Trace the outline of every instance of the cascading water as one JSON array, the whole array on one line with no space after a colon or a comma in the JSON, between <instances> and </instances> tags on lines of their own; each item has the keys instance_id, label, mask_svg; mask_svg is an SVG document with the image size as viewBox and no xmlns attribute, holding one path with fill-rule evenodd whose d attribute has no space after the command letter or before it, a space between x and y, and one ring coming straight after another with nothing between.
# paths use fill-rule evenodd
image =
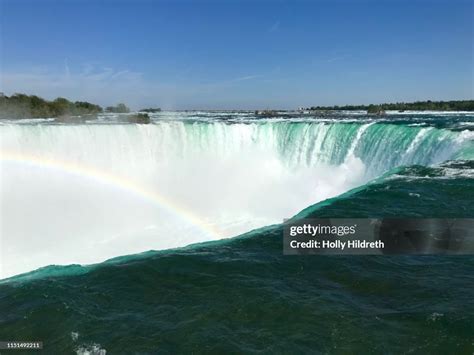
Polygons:
<instances>
[{"instance_id":1,"label":"cascading water","mask_svg":"<svg viewBox=\"0 0 474 355\"><path fill-rule=\"evenodd\" d=\"M457 156L472 138L471 132L379 122L359 123L314 121L297 122L273 120L240 122L168 120L149 125L111 124L55 125L49 124L7 124L0 126L2 161L1 169L2 225L3 246L1 278L50 264L94 263L111 257L154 249L172 248L203 241L233 236L257 227L280 222L315 202L340 194L375 177L396 166L416 164L435 164Z\"/></svg>"}]
</instances>

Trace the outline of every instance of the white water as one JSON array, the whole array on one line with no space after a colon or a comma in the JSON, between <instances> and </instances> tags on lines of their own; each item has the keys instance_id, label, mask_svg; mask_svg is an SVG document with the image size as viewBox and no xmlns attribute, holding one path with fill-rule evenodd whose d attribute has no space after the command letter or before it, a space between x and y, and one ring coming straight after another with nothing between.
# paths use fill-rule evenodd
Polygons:
<instances>
[{"instance_id":1,"label":"white water","mask_svg":"<svg viewBox=\"0 0 474 355\"><path fill-rule=\"evenodd\" d=\"M254 228L280 222L312 204L347 191L397 163L387 159L392 152L374 151L369 132L374 125L300 124L269 123L263 124L185 123L177 120L151 125L0 125L2 155L22 157L23 161L5 160L1 164L2 238L0 279L50 264L95 263L111 257L150 250L177 247L203 241L234 236ZM420 140L429 138L416 127L412 132L401 134L396 138L394 132L384 133L394 146L405 144L410 155L401 156L399 161L436 161L435 156L451 154L453 136L447 135L435 137L440 142L435 150L427 151ZM159 205L145 196L140 196L110 181L109 177L138 186L149 194L158 194L174 205L170 208L166 203ZM41 162L49 161L48 166L26 162L25 158Z\"/></svg>"}]
</instances>

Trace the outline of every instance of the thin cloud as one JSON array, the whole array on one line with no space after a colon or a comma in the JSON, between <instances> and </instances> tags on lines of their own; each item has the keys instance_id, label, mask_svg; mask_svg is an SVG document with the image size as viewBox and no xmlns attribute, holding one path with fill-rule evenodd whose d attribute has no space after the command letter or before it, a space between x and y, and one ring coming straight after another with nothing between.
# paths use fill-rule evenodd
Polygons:
<instances>
[{"instance_id":1,"label":"thin cloud","mask_svg":"<svg viewBox=\"0 0 474 355\"><path fill-rule=\"evenodd\" d=\"M200 105L204 102L211 102L233 88L237 87L239 83L244 83L263 77L262 75L246 75L212 83L198 83L189 81L177 83L153 82L147 80L143 74L129 69L117 69L87 63L75 67L68 65L67 71L65 65L58 68L45 67L43 66L14 71L3 70L0 82L0 91L10 95L18 92L35 95L49 99L64 97L74 101L86 101L106 106L120 102L124 102L133 109L149 106L154 106L173 109L178 108L192 108ZM209 103L209 108L217 105L210 104Z\"/></svg>"},{"instance_id":2,"label":"thin cloud","mask_svg":"<svg viewBox=\"0 0 474 355\"><path fill-rule=\"evenodd\" d=\"M231 82L236 82L250 80L256 79L262 77L262 75L247 75L249 76L245 76L233 79Z\"/></svg>"},{"instance_id":3,"label":"thin cloud","mask_svg":"<svg viewBox=\"0 0 474 355\"><path fill-rule=\"evenodd\" d=\"M81 71L75 71L65 62L65 66L64 71L45 68L30 69L27 71L2 72L2 76L3 86L2 90L10 94L18 92L23 92L29 94L34 94L52 99L59 96L63 96L75 100L88 100L94 102L111 103L131 97L148 90L147 84L143 79L141 73L125 70L118 71L111 68L99 68L88 65Z\"/></svg>"},{"instance_id":4,"label":"thin cloud","mask_svg":"<svg viewBox=\"0 0 474 355\"><path fill-rule=\"evenodd\" d=\"M1 72L0 91L8 95L16 93L22 93L39 96L48 99L54 99L58 97L64 97L74 101L86 101L106 106L123 102L133 109L154 106L171 109L175 109L183 107L190 108L198 105L201 100L210 100L208 96L222 92L235 81L229 80L213 84L199 84L188 82L184 84L153 82L146 80L142 74L128 69L117 70L113 68L94 65L89 62L74 69L71 65L67 71L66 66L57 68L41 66L27 68L23 70L9 71L5 70ZM251 75L234 79L238 81L249 80L258 76Z\"/></svg>"},{"instance_id":5,"label":"thin cloud","mask_svg":"<svg viewBox=\"0 0 474 355\"><path fill-rule=\"evenodd\" d=\"M315 65L319 65L325 63L333 63L345 60L346 59L350 58L353 56L350 54L340 54L342 55L324 56L317 57L312 60L312 64Z\"/></svg>"},{"instance_id":6,"label":"thin cloud","mask_svg":"<svg viewBox=\"0 0 474 355\"><path fill-rule=\"evenodd\" d=\"M268 32L271 33L278 31L280 27L280 21L277 21L271 25L268 29Z\"/></svg>"},{"instance_id":7,"label":"thin cloud","mask_svg":"<svg viewBox=\"0 0 474 355\"><path fill-rule=\"evenodd\" d=\"M224 87L228 86L235 83L257 79L263 77L262 75L247 75L245 76L238 77L236 78L230 79L214 82L197 85L196 86L196 87L200 87L202 89L212 89Z\"/></svg>"},{"instance_id":8,"label":"thin cloud","mask_svg":"<svg viewBox=\"0 0 474 355\"><path fill-rule=\"evenodd\" d=\"M65 62L65 75L68 79L70 76L70 71L68 63L68 59L66 57Z\"/></svg>"},{"instance_id":9,"label":"thin cloud","mask_svg":"<svg viewBox=\"0 0 474 355\"><path fill-rule=\"evenodd\" d=\"M342 60L348 57L347 55L344 55L340 56L336 56L328 59L325 61L329 63L337 61Z\"/></svg>"}]
</instances>

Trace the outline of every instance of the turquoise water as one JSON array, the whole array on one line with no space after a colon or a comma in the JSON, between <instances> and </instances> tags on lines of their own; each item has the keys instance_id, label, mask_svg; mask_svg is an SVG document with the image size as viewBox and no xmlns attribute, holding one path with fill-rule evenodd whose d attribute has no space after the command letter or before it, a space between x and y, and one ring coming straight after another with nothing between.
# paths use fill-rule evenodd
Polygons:
<instances>
[{"instance_id":1,"label":"turquoise water","mask_svg":"<svg viewBox=\"0 0 474 355\"><path fill-rule=\"evenodd\" d=\"M51 266L0 282L0 339L43 340L46 353L128 353L132 354L167 353L324 353L347 354L449 353L472 354L474 350L474 257L468 256L282 256L282 226L277 224L255 230L232 239L197 244L178 249L159 251L121 257L90 266ZM309 165L314 159L342 163L351 149L365 162L372 180L338 196L307 207L293 218L335 217L474 217L474 163L469 129L458 130L458 118L451 118L451 125L424 118L425 126L409 126L407 122L388 123L384 122L338 123L325 127L332 132L318 137L321 127L300 122L288 122L270 127L281 155L290 157L287 164L294 164L295 159ZM362 125L367 125L358 144L353 144ZM200 132L195 138L211 136ZM327 137L340 137L332 141Z\"/></svg>"}]
</instances>

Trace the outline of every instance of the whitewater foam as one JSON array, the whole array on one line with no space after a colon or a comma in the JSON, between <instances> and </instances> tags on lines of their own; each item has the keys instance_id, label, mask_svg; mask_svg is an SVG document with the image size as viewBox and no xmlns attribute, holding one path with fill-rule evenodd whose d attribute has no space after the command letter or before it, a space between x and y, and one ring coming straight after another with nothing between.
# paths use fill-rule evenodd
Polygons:
<instances>
[{"instance_id":1,"label":"whitewater foam","mask_svg":"<svg viewBox=\"0 0 474 355\"><path fill-rule=\"evenodd\" d=\"M36 165L27 164L23 161L5 160L1 163L2 229L3 253L1 278L50 264L83 264L99 262L115 256L141 252L145 250L172 248L198 242L237 235L257 227L276 223L319 201L335 196L367 181L400 164L434 164L452 156L469 141L469 134L431 128L411 127L372 122L350 123L268 121L231 124L224 122L188 122L180 120L159 122L151 125L45 125L1 125L0 132L2 154L13 152L18 156L35 158ZM173 203L171 209L108 182L107 178L98 180L88 171L94 171L134 186ZM64 169L59 162L53 170L40 161L67 162ZM216 236L201 229L202 224L220 232ZM198 225L183 216L182 211L190 211Z\"/></svg>"}]
</instances>

